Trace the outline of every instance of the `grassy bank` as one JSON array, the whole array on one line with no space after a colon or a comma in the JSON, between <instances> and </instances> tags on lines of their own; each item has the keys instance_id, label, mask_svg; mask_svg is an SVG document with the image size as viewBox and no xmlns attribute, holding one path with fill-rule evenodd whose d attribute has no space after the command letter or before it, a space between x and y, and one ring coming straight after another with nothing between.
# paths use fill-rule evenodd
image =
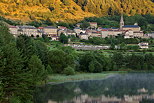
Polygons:
<instances>
[{"instance_id":1,"label":"grassy bank","mask_svg":"<svg viewBox=\"0 0 154 103\"><path fill-rule=\"evenodd\" d=\"M58 74L52 75L47 78L49 78L47 82L50 83L59 83L64 82L77 81L86 80L101 79L105 78L114 74L123 73L128 73L124 71L116 71L114 72L110 72L96 73L82 73L68 76L66 75Z\"/></svg>"}]
</instances>

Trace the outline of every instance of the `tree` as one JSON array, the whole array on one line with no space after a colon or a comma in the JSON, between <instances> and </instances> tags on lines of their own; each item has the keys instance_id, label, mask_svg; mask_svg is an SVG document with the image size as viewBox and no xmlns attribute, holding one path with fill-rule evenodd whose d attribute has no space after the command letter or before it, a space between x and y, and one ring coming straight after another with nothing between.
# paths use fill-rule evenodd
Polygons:
<instances>
[{"instance_id":1,"label":"tree","mask_svg":"<svg viewBox=\"0 0 154 103\"><path fill-rule=\"evenodd\" d=\"M13 34L10 34L8 29L4 23L0 22L0 31L1 29L0 34L0 48L3 46L7 45L5 44L13 43L14 42L15 44L15 40L12 35Z\"/></svg>"},{"instance_id":2,"label":"tree","mask_svg":"<svg viewBox=\"0 0 154 103\"><path fill-rule=\"evenodd\" d=\"M1 99L0 97L0 101L5 102L10 102L11 98L19 97L19 99L25 102L26 102L28 97L30 101L32 98L32 94L31 96L32 90L32 88L29 88L33 86L31 82L32 82L32 78L31 80L29 72L26 68L24 70L23 66L24 68L24 60L21 55L21 53L16 47L15 39L14 39L13 35L10 34L8 28L2 23L0 23L0 30L1 28L0 35L0 71L0 94L2 97Z\"/></svg>"},{"instance_id":3,"label":"tree","mask_svg":"<svg viewBox=\"0 0 154 103\"><path fill-rule=\"evenodd\" d=\"M46 35L42 35L43 41L45 42L49 42L51 38L47 37Z\"/></svg>"},{"instance_id":4,"label":"tree","mask_svg":"<svg viewBox=\"0 0 154 103\"><path fill-rule=\"evenodd\" d=\"M41 60L44 66L45 65L46 67L47 63L47 56L48 50L46 45L44 45L46 44L41 41L37 40L37 42L35 39L34 43L35 51L36 49L35 55L37 55Z\"/></svg>"},{"instance_id":5,"label":"tree","mask_svg":"<svg viewBox=\"0 0 154 103\"><path fill-rule=\"evenodd\" d=\"M127 59L128 64L127 65L128 68L135 70L142 70L142 67L144 63L144 56L143 55L131 54Z\"/></svg>"},{"instance_id":6,"label":"tree","mask_svg":"<svg viewBox=\"0 0 154 103\"><path fill-rule=\"evenodd\" d=\"M93 69L91 65L89 64L92 63L92 62L95 58L93 54L94 53L85 53L84 55L80 56L80 61L79 59L80 68L79 66L80 70L81 71L85 72L89 72L93 71ZM90 71L89 69L90 66Z\"/></svg>"},{"instance_id":7,"label":"tree","mask_svg":"<svg viewBox=\"0 0 154 103\"><path fill-rule=\"evenodd\" d=\"M90 26L89 22L85 21L83 21L80 27L84 29L88 28Z\"/></svg>"},{"instance_id":8,"label":"tree","mask_svg":"<svg viewBox=\"0 0 154 103\"><path fill-rule=\"evenodd\" d=\"M53 74L53 71L51 67L50 66L49 64L46 68L48 74Z\"/></svg>"},{"instance_id":9,"label":"tree","mask_svg":"<svg viewBox=\"0 0 154 103\"><path fill-rule=\"evenodd\" d=\"M125 66L124 55L123 57L122 53L114 53L112 57L113 62L114 62L118 69L123 68L121 67Z\"/></svg>"},{"instance_id":10,"label":"tree","mask_svg":"<svg viewBox=\"0 0 154 103\"><path fill-rule=\"evenodd\" d=\"M62 33L60 36L60 42L66 44L68 43L68 37L64 34Z\"/></svg>"},{"instance_id":11,"label":"tree","mask_svg":"<svg viewBox=\"0 0 154 103\"><path fill-rule=\"evenodd\" d=\"M79 62L80 66L80 70L86 72L92 72L96 73L104 71L109 70L109 65L108 67L109 62L110 61L106 60L110 58L106 58L106 57L102 55L97 52L89 52L91 53L86 53L82 56L80 58Z\"/></svg>"},{"instance_id":12,"label":"tree","mask_svg":"<svg viewBox=\"0 0 154 103\"><path fill-rule=\"evenodd\" d=\"M75 74L75 70L71 67L69 66L65 68L64 67L64 72L63 73L67 75L74 75Z\"/></svg>"},{"instance_id":13,"label":"tree","mask_svg":"<svg viewBox=\"0 0 154 103\"><path fill-rule=\"evenodd\" d=\"M25 35L21 35L17 38L16 45L18 49L19 50L20 50L22 54L26 59L27 60L33 55L36 53L36 48L34 42L32 38Z\"/></svg>"},{"instance_id":14,"label":"tree","mask_svg":"<svg viewBox=\"0 0 154 103\"><path fill-rule=\"evenodd\" d=\"M54 73L61 73L65 70L63 69L69 66L74 67L74 58L70 55L67 54L61 50L52 50L48 52L48 56L47 60L48 58L48 63L53 70Z\"/></svg>"},{"instance_id":15,"label":"tree","mask_svg":"<svg viewBox=\"0 0 154 103\"><path fill-rule=\"evenodd\" d=\"M28 68L30 72L31 75L32 73L32 78L35 86L36 84L37 83L41 81L44 81L45 80L47 75L46 76L47 72L45 69L44 64L43 66L42 61L37 57L39 56L33 55L29 60L28 64Z\"/></svg>"},{"instance_id":16,"label":"tree","mask_svg":"<svg viewBox=\"0 0 154 103\"><path fill-rule=\"evenodd\" d=\"M94 59L94 63L93 61L94 65L95 68L93 72L95 73L99 73L102 72L102 65L99 61L95 60Z\"/></svg>"},{"instance_id":17,"label":"tree","mask_svg":"<svg viewBox=\"0 0 154 103\"><path fill-rule=\"evenodd\" d=\"M110 49L113 50L115 49L115 44L113 43L111 43Z\"/></svg>"},{"instance_id":18,"label":"tree","mask_svg":"<svg viewBox=\"0 0 154 103\"><path fill-rule=\"evenodd\" d=\"M10 98L14 97L19 96L21 100L27 100L27 98L32 99L31 93L31 89L30 87L32 86L31 81L30 75L26 69L23 69L24 63L23 65L23 60L21 56L19 51L16 48L14 44L8 44L2 48L2 53L0 61L0 66L1 84L2 82L4 89L3 87L4 97L4 101L9 101Z\"/></svg>"},{"instance_id":19,"label":"tree","mask_svg":"<svg viewBox=\"0 0 154 103\"><path fill-rule=\"evenodd\" d=\"M148 65L145 63L144 62L142 69L144 70L148 70Z\"/></svg>"},{"instance_id":20,"label":"tree","mask_svg":"<svg viewBox=\"0 0 154 103\"><path fill-rule=\"evenodd\" d=\"M88 67L90 72L93 73L95 69L94 62L92 61L90 62Z\"/></svg>"},{"instance_id":21,"label":"tree","mask_svg":"<svg viewBox=\"0 0 154 103\"><path fill-rule=\"evenodd\" d=\"M120 49L122 50L126 50L127 48L127 46L124 42L120 44Z\"/></svg>"}]
</instances>

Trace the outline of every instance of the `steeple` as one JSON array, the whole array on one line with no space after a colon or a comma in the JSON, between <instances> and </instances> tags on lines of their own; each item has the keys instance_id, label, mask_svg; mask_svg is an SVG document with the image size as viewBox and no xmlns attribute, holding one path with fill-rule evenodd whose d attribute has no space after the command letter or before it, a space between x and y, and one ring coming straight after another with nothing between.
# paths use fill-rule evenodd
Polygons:
<instances>
[{"instance_id":1,"label":"steeple","mask_svg":"<svg viewBox=\"0 0 154 103\"><path fill-rule=\"evenodd\" d=\"M122 28L124 25L124 23L123 14L121 15L120 26L120 30L122 30Z\"/></svg>"}]
</instances>

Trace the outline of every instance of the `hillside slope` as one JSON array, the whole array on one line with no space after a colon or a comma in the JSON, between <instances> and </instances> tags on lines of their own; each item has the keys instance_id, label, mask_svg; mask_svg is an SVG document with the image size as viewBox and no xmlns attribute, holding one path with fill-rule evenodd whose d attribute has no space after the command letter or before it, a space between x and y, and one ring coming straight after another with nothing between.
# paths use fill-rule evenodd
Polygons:
<instances>
[{"instance_id":1,"label":"hillside slope","mask_svg":"<svg viewBox=\"0 0 154 103\"><path fill-rule=\"evenodd\" d=\"M34 20L43 20L60 21L71 22L75 20L81 20L85 17L99 16L112 15L118 14L123 12L129 15L142 14L148 14L146 13L154 14L154 3L151 1L153 0L0 0L0 16L4 16L6 18L12 18L10 19L25 21L23 22Z\"/></svg>"}]
</instances>

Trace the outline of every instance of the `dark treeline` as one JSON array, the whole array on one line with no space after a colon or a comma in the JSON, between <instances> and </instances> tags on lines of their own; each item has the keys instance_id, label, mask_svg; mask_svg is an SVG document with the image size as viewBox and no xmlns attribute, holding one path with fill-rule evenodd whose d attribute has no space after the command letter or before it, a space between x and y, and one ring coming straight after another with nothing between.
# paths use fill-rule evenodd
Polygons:
<instances>
[{"instance_id":1,"label":"dark treeline","mask_svg":"<svg viewBox=\"0 0 154 103\"><path fill-rule=\"evenodd\" d=\"M48 79L47 76L54 73L70 75L75 74L75 72L86 72L97 73L105 71L131 70L154 70L154 55L150 54L135 54L115 53L107 56L102 53L95 51L91 52L87 52L80 54L75 50L70 47L66 47L59 45L50 43L47 37L43 36L43 38L36 38L28 37L24 35L18 36L20 37L15 38L9 33L8 29L5 25L1 23L0 26L0 83L0 102L5 103L30 103L33 99L33 90L36 85L43 84Z\"/></svg>"},{"instance_id":2,"label":"dark treeline","mask_svg":"<svg viewBox=\"0 0 154 103\"><path fill-rule=\"evenodd\" d=\"M127 54L119 52L120 53L115 53L112 55L108 56L108 57L103 55L96 52L90 52L92 53L87 53L82 56L81 57L79 61L80 63L80 71L88 72L92 72L98 73L104 71L109 71L130 70L153 70L154 68L154 63L152 62L154 59L154 55L150 54L137 54L133 53Z\"/></svg>"}]
</instances>

